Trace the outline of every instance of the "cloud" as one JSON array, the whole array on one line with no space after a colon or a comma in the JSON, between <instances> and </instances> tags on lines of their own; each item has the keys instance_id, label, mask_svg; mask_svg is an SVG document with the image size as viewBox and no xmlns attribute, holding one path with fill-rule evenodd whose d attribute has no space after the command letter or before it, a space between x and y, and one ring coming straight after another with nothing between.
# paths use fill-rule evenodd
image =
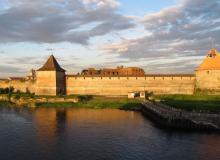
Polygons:
<instances>
[{"instance_id":1,"label":"cloud","mask_svg":"<svg viewBox=\"0 0 220 160\"><path fill-rule=\"evenodd\" d=\"M15 72L15 71L19 73L22 73L23 72L22 68L9 66L4 65L0 65L0 72L2 73L6 73Z\"/></svg>"},{"instance_id":2,"label":"cloud","mask_svg":"<svg viewBox=\"0 0 220 160\"><path fill-rule=\"evenodd\" d=\"M135 25L132 18L127 17L117 13L117 9L120 4L115 0L52 0L40 0L36 1L26 0L8 0L8 7L0 12L0 43L9 42L24 42L45 43L68 42L81 44L86 45L88 44L90 39L97 36L101 36L117 31L126 30L126 29L134 27Z\"/></svg>"},{"instance_id":3,"label":"cloud","mask_svg":"<svg viewBox=\"0 0 220 160\"><path fill-rule=\"evenodd\" d=\"M90 44L102 47L97 49L97 55L94 50L91 53L95 53L93 57L94 59L87 62L88 58L82 59L75 57L69 57L65 55L58 58L66 70L81 69L90 65L101 67L106 66L113 67L120 64L132 66L140 66L145 68L150 72L192 72L201 61L203 57L213 45L220 50L220 4L219 0L182 0L176 5L166 8L154 13L147 14L143 17L138 17L135 15L126 15L119 12L121 3L117 0L40 0L35 1L29 0L2 0L7 2L0 9L0 43L17 42L50 43L68 42L86 45ZM24 63L25 67L34 67L42 65L47 57L37 56L33 56L14 58L8 57L4 59L7 54L0 52L0 56L2 65L11 64L16 67ZM70 49L60 47L52 50L64 53L79 52L74 50L74 52L70 45ZM86 46L80 46L79 53L85 52L90 54L90 51ZM46 51L51 51L51 48L45 48ZM109 54L100 54L100 52L104 52ZM97 36L103 36L99 40ZM94 39L98 41L90 41Z\"/></svg>"},{"instance_id":4,"label":"cloud","mask_svg":"<svg viewBox=\"0 0 220 160\"><path fill-rule=\"evenodd\" d=\"M220 47L220 4L219 0L214 0L210 1L204 0L183 0L178 4L161 10L155 13L147 14L139 21L144 27L146 31L151 34L137 38L123 40L109 44L104 45L102 48L105 52L115 54L119 54L119 58L128 58L132 61L135 61L139 59L146 58L154 57L154 59L157 59L165 57L168 58L179 58L199 56L206 54L212 46L212 41L214 41L215 47ZM187 66L191 62L189 60L182 63ZM173 65L166 64L168 69L169 68L172 70ZM162 65L165 61L161 60L160 62ZM197 65L197 62L189 66ZM184 70L184 67L181 68Z\"/></svg>"},{"instance_id":5,"label":"cloud","mask_svg":"<svg viewBox=\"0 0 220 160\"><path fill-rule=\"evenodd\" d=\"M0 54L5 54L5 51L0 51Z\"/></svg>"},{"instance_id":6,"label":"cloud","mask_svg":"<svg viewBox=\"0 0 220 160\"><path fill-rule=\"evenodd\" d=\"M95 4L96 7L99 8L113 8L113 9L118 7L120 4L118 1L114 0L83 0L83 3L87 5L90 4L88 5Z\"/></svg>"}]
</instances>

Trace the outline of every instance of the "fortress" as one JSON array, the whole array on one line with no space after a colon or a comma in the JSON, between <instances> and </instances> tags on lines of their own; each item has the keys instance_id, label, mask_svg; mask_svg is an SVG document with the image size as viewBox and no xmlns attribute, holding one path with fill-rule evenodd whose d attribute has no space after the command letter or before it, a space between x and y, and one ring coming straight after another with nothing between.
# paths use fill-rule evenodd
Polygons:
<instances>
[{"instance_id":1,"label":"fortress","mask_svg":"<svg viewBox=\"0 0 220 160\"><path fill-rule=\"evenodd\" d=\"M84 70L81 74L75 75L66 75L64 69L60 67L60 66L53 55L51 55L44 65L36 71L32 70L31 74L25 78L13 77L0 80L0 88L12 87L23 92L29 91L38 95L69 95L73 94L96 95L100 95L117 96L126 95L130 92L138 92L142 91L151 92L155 94L194 94L196 90L204 91L215 94L220 94L220 55L216 49L212 49L205 58L200 66L195 70L195 74L145 74L142 69L135 67L125 68L121 67L111 70L101 70L101 71L93 69Z\"/></svg>"}]
</instances>

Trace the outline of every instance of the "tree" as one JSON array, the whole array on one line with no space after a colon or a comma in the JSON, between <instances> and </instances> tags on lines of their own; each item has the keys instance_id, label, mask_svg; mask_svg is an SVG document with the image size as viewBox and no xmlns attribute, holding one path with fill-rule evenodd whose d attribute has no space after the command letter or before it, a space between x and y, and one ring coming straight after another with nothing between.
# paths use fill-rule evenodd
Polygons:
<instances>
[{"instance_id":1,"label":"tree","mask_svg":"<svg viewBox=\"0 0 220 160\"><path fill-rule=\"evenodd\" d=\"M14 90L14 88L13 87L9 87L8 90L8 101L11 102L11 97Z\"/></svg>"}]
</instances>

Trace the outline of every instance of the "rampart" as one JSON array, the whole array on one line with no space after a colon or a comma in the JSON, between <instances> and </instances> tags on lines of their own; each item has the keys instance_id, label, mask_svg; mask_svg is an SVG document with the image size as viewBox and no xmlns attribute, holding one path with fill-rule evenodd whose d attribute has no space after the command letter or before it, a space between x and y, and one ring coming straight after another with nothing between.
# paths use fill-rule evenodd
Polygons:
<instances>
[{"instance_id":1,"label":"rampart","mask_svg":"<svg viewBox=\"0 0 220 160\"><path fill-rule=\"evenodd\" d=\"M68 75L66 78L67 95L74 94L82 94L101 95L120 96L129 94L127 92L142 91L152 92L155 94L193 94L195 85L195 75L149 75L138 77L94 77L72 76Z\"/></svg>"},{"instance_id":2,"label":"rampart","mask_svg":"<svg viewBox=\"0 0 220 160\"><path fill-rule=\"evenodd\" d=\"M16 90L14 91L20 90L21 92L25 92L29 91L31 92L35 92L35 82L29 81L14 80L10 81L8 80L0 80L0 88L12 87Z\"/></svg>"}]
</instances>

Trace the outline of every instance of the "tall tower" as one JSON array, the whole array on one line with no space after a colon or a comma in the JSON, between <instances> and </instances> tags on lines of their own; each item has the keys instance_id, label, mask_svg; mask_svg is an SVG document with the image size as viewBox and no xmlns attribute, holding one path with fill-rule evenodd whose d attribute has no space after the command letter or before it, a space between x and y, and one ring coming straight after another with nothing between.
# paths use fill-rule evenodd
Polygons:
<instances>
[{"instance_id":1,"label":"tall tower","mask_svg":"<svg viewBox=\"0 0 220 160\"><path fill-rule=\"evenodd\" d=\"M211 49L206 57L200 65L196 70L196 88L199 89L203 90L208 91L220 92L220 55L215 48Z\"/></svg>"},{"instance_id":2,"label":"tall tower","mask_svg":"<svg viewBox=\"0 0 220 160\"><path fill-rule=\"evenodd\" d=\"M36 75L36 94L39 95L61 95L66 94L66 87L65 74L65 70L61 68L57 61L53 55L51 55L44 65L39 69L37 70Z\"/></svg>"}]
</instances>

